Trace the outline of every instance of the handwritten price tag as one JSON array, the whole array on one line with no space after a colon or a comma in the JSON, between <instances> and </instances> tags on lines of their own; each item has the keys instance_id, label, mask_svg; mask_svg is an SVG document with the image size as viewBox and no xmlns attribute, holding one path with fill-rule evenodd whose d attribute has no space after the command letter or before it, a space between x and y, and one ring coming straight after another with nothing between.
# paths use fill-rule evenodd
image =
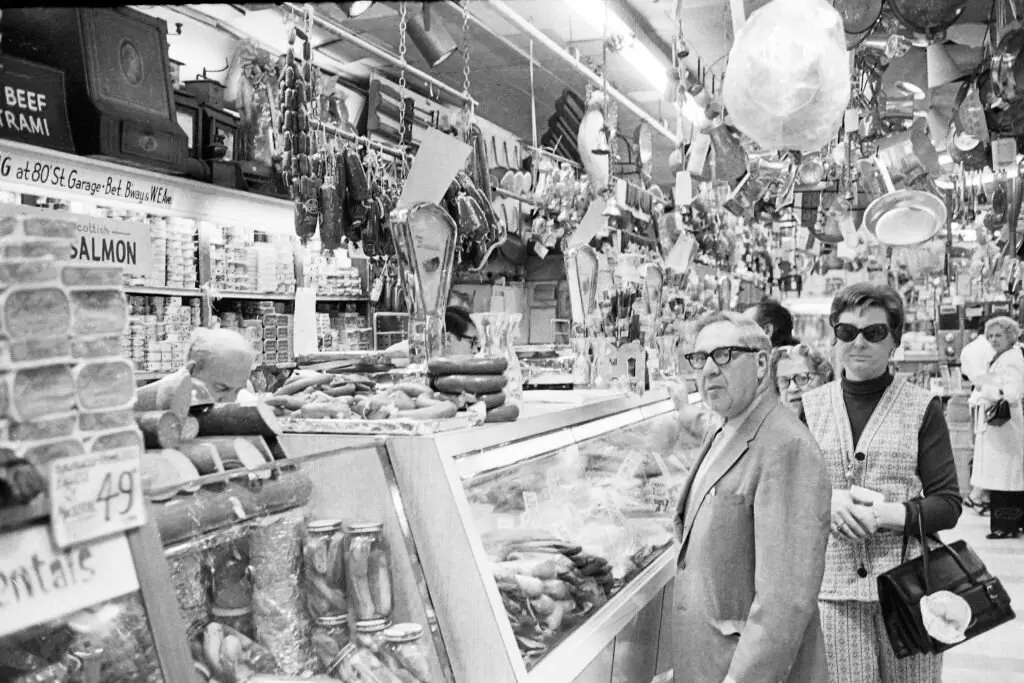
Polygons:
<instances>
[{"instance_id":1,"label":"handwritten price tag","mask_svg":"<svg viewBox=\"0 0 1024 683\"><path fill-rule=\"evenodd\" d=\"M124 448L115 450L64 458L50 463L50 483L49 487L51 528L55 542L61 549L141 526L145 521L145 509L141 481L140 454L138 448Z\"/></svg>"}]
</instances>

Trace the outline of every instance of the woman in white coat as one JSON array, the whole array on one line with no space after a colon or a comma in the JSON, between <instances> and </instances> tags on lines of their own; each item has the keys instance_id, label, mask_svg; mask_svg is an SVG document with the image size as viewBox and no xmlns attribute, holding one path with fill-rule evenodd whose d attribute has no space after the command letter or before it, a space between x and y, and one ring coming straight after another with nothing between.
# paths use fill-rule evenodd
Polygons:
<instances>
[{"instance_id":1,"label":"woman in white coat","mask_svg":"<svg viewBox=\"0 0 1024 683\"><path fill-rule=\"evenodd\" d=\"M994 539L1015 538L1024 527L1024 414L1021 409L1024 395L1024 357L1016 343L1021 329L1012 318L1001 316L989 320L985 327L985 335L995 351L995 357L989 365L988 372L976 379L974 391L969 401L973 411L975 430L974 466L971 481L972 486L989 490L991 494L990 511L991 532L987 538ZM988 424L985 411L1000 399L1006 399L1010 408L1010 419L999 426Z\"/></svg>"}]
</instances>

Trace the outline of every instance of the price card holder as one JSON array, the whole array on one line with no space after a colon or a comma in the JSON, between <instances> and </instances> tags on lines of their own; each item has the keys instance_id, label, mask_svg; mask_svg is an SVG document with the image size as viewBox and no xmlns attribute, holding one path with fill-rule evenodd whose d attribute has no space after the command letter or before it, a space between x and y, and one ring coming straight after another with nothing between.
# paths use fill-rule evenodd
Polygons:
<instances>
[{"instance_id":1,"label":"price card holder","mask_svg":"<svg viewBox=\"0 0 1024 683\"><path fill-rule=\"evenodd\" d=\"M49 487L51 531L55 544L62 549L139 527L145 523L146 517L141 477L140 449L128 447L120 449L63 458L50 463Z\"/></svg>"}]
</instances>

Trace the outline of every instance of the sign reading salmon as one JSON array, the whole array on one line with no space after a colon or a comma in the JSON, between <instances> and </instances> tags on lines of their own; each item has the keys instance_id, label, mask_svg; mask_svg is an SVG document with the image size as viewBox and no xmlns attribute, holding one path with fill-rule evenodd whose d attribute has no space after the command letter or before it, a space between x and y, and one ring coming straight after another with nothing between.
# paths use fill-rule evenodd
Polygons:
<instances>
[{"instance_id":1,"label":"sign reading salmon","mask_svg":"<svg viewBox=\"0 0 1024 683\"><path fill-rule=\"evenodd\" d=\"M76 234L71 243L70 259L100 264L121 266L127 275L144 276L152 270L152 250L148 224L68 213L24 205L0 205L0 216L35 215L50 218L55 217L76 222Z\"/></svg>"},{"instance_id":2,"label":"sign reading salmon","mask_svg":"<svg viewBox=\"0 0 1024 683\"><path fill-rule=\"evenodd\" d=\"M147 224L81 216L75 216L77 233L76 239L72 242L71 259L107 265L121 265L125 273L131 275L146 275L152 268L151 243Z\"/></svg>"}]
</instances>

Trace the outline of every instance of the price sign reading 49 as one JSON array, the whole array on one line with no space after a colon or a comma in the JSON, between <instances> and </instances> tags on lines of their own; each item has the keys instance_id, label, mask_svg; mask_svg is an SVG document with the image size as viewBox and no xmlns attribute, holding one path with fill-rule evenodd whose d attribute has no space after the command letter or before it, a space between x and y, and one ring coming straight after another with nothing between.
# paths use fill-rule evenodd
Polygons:
<instances>
[{"instance_id":1,"label":"price sign reading 49","mask_svg":"<svg viewBox=\"0 0 1024 683\"><path fill-rule=\"evenodd\" d=\"M103 452L69 457L51 462L49 487L51 528L55 542L61 549L141 526L145 521L145 509L140 470L140 451L136 448L124 448Z\"/></svg>"}]
</instances>

